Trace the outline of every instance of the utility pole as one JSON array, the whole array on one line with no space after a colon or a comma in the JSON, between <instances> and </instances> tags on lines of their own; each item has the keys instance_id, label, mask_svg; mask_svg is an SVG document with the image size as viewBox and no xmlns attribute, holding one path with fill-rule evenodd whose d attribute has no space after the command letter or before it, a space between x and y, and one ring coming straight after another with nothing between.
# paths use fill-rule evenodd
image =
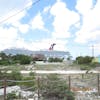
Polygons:
<instances>
[{"instance_id":1,"label":"utility pole","mask_svg":"<svg viewBox=\"0 0 100 100\"><path fill-rule=\"evenodd\" d=\"M69 92L71 89L71 76L68 76L69 86Z\"/></svg>"},{"instance_id":2,"label":"utility pole","mask_svg":"<svg viewBox=\"0 0 100 100\"><path fill-rule=\"evenodd\" d=\"M8 79L4 78L4 100L6 100L6 92L7 80Z\"/></svg>"},{"instance_id":3,"label":"utility pole","mask_svg":"<svg viewBox=\"0 0 100 100\"><path fill-rule=\"evenodd\" d=\"M92 57L94 57L94 45L92 45Z\"/></svg>"},{"instance_id":4,"label":"utility pole","mask_svg":"<svg viewBox=\"0 0 100 100\"><path fill-rule=\"evenodd\" d=\"M97 82L98 92L99 97L100 95L100 81L99 72L97 75Z\"/></svg>"},{"instance_id":5,"label":"utility pole","mask_svg":"<svg viewBox=\"0 0 100 100\"><path fill-rule=\"evenodd\" d=\"M38 100L40 100L40 90L39 92L40 86L40 79L39 76L37 80L38 90Z\"/></svg>"}]
</instances>

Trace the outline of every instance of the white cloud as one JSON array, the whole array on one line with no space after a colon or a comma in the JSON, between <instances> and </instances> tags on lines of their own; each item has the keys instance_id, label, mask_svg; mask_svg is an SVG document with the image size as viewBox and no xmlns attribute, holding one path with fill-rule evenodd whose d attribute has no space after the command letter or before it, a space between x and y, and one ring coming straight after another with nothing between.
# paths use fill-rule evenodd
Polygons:
<instances>
[{"instance_id":1,"label":"white cloud","mask_svg":"<svg viewBox=\"0 0 100 100\"><path fill-rule=\"evenodd\" d=\"M0 50L7 49L5 48L18 47L16 46L20 47L17 45L21 45L22 46L20 42L17 41L21 39L18 38L20 37L18 32L21 31L19 32L24 33L28 32L29 28L29 25L27 24L23 24L21 23L21 19L27 14L27 8L28 10L30 5L30 8L32 4L32 0L26 0L28 1L23 0L19 0L15 1L16 0L12 0L6 1L8 0L4 0L0 1ZM25 7L26 9L24 9Z\"/></svg>"},{"instance_id":2,"label":"white cloud","mask_svg":"<svg viewBox=\"0 0 100 100\"><path fill-rule=\"evenodd\" d=\"M93 3L91 2L94 0L77 0L76 10L77 8L78 10L78 12L82 14L87 14L90 10L92 7Z\"/></svg>"},{"instance_id":3,"label":"white cloud","mask_svg":"<svg viewBox=\"0 0 100 100\"><path fill-rule=\"evenodd\" d=\"M19 30L21 33L27 33L29 29L30 29L28 24L21 24L21 23L17 21L14 23L12 23L12 26Z\"/></svg>"},{"instance_id":4,"label":"white cloud","mask_svg":"<svg viewBox=\"0 0 100 100\"><path fill-rule=\"evenodd\" d=\"M28 1L22 0L16 0L18 1L14 0L10 0L8 1L6 0L2 0L4 1L0 1L0 22L3 22L1 21L5 22L7 21L4 21L9 19L9 23L11 21L12 23L12 19L14 22L16 19L19 20L26 14L26 10L29 9L29 5L31 8L32 2L32 0L26 0ZM25 8L27 9L24 9Z\"/></svg>"},{"instance_id":5,"label":"white cloud","mask_svg":"<svg viewBox=\"0 0 100 100\"><path fill-rule=\"evenodd\" d=\"M46 13L50 10L51 6L48 6L44 8L43 13Z\"/></svg>"},{"instance_id":6,"label":"white cloud","mask_svg":"<svg viewBox=\"0 0 100 100\"><path fill-rule=\"evenodd\" d=\"M22 33L27 33L29 29L29 25L27 24L21 24L20 26L19 24L19 29L21 32Z\"/></svg>"},{"instance_id":7,"label":"white cloud","mask_svg":"<svg viewBox=\"0 0 100 100\"><path fill-rule=\"evenodd\" d=\"M77 37L75 41L79 43L87 43L89 41L93 41L91 42L98 40L99 40L100 35L100 31L97 30L92 32L91 30L91 32L82 30L78 33L77 32Z\"/></svg>"},{"instance_id":8,"label":"white cloud","mask_svg":"<svg viewBox=\"0 0 100 100\"><path fill-rule=\"evenodd\" d=\"M0 41L1 39L0 46L0 50L1 50L12 47L17 47L16 44L17 40L18 42L19 35L18 31L20 31L22 33L26 33L29 29L29 25L27 24L22 24L20 21L26 14L27 8L28 10L30 5L31 7L32 3L32 0L26 0L28 1L22 0L18 0L16 1L12 0L6 1L8 0L2 0L4 1L0 1ZM4 27L7 25L9 27ZM25 7L26 9L24 9Z\"/></svg>"},{"instance_id":9,"label":"white cloud","mask_svg":"<svg viewBox=\"0 0 100 100\"><path fill-rule=\"evenodd\" d=\"M94 46L94 53L97 57L99 53L100 56L100 41L98 44L97 42Z\"/></svg>"},{"instance_id":10,"label":"white cloud","mask_svg":"<svg viewBox=\"0 0 100 100\"><path fill-rule=\"evenodd\" d=\"M7 1L8 0L4 0L1 2L0 0L0 9L3 9L1 10L0 11L0 12L4 12L2 13L0 13L0 26L2 26L9 25L7 26L12 27L18 30L22 33L24 33L28 32L29 28L29 25L27 24L23 24L22 25L21 20L27 13L27 8L28 10L30 6L31 8L32 2L32 0L26 0L28 1L23 0L19 0L15 1L11 0Z\"/></svg>"},{"instance_id":11,"label":"white cloud","mask_svg":"<svg viewBox=\"0 0 100 100\"><path fill-rule=\"evenodd\" d=\"M13 25L17 23L15 22L20 22L21 19L26 15L26 11L22 11L24 12L20 12L20 13L16 15L15 13L15 16L10 17L9 16L7 20L3 22L5 24L13 24ZM5 17L4 20L6 19ZM10 12L12 13L14 12ZM13 14L11 14L11 15L12 15ZM2 24L3 23L1 23L1 24Z\"/></svg>"},{"instance_id":12,"label":"white cloud","mask_svg":"<svg viewBox=\"0 0 100 100\"><path fill-rule=\"evenodd\" d=\"M58 0L51 8L50 12L54 17L53 25L54 27L54 32L52 33L53 37L58 38L66 38L70 37L69 29L71 25L72 25L79 21L79 16L76 12L72 11L71 11L67 8L65 3Z\"/></svg>"},{"instance_id":13,"label":"white cloud","mask_svg":"<svg viewBox=\"0 0 100 100\"><path fill-rule=\"evenodd\" d=\"M19 21L26 15L26 11L22 11L24 12L20 12L20 13L16 15L11 17L11 19L9 16L7 20L5 20L5 17L0 23L0 25L3 26L8 25L9 27L13 27L18 30L22 33L24 33L28 32L29 28L29 25L27 24L23 24ZM10 13L12 13L14 12L9 13L11 14L12 16L13 14Z\"/></svg>"},{"instance_id":14,"label":"white cloud","mask_svg":"<svg viewBox=\"0 0 100 100\"><path fill-rule=\"evenodd\" d=\"M58 50L65 51L67 50L66 45L67 41L66 40L64 41L65 40L61 41L63 40L51 39L45 39L41 40L33 41L28 42L21 38L18 38L16 42L15 40L15 43L16 47L21 48L25 48L30 50L34 50L32 51L37 50L49 50L50 47L52 43L56 43L56 47L55 45L54 50Z\"/></svg>"},{"instance_id":15,"label":"white cloud","mask_svg":"<svg viewBox=\"0 0 100 100\"><path fill-rule=\"evenodd\" d=\"M29 44L26 40L25 42L24 38L18 38L15 42L16 47L19 48L25 48L29 49L29 48L31 44Z\"/></svg>"},{"instance_id":16,"label":"white cloud","mask_svg":"<svg viewBox=\"0 0 100 100\"><path fill-rule=\"evenodd\" d=\"M100 7L100 0L97 0L97 2L95 6L93 7L95 8L90 9L92 6L92 2L93 4L92 0L87 0L89 1L85 0L79 0L77 3L77 6L76 7L78 11L82 14L82 16L83 20L82 18L83 23L81 29L76 33L76 37L75 41L79 43L87 43L89 41L96 40L94 41L98 40L98 38L100 35L100 15L99 11ZM84 1L86 3L83 4L81 3ZM84 6L85 9L83 9L83 5ZM85 5L86 4L86 7Z\"/></svg>"},{"instance_id":17,"label":"white cloud","mask_svg":"<svg viewBox=\"0 0 100 100\"><path fill-rule=\"evenodd\" d=\"M33 19L31 22L32 26L32 29L36 29L45 30L44 23L42 17L40 13L38 13Z\"/></svg>"},{"instance_id":18,"label":"white cloud","mask_svg":"<svg viewBox=\"0 0 100 100\"><path fill-rule=\"evenodd\" d=\"M7 1L8 0L0 0L0 17L3 17L12 12L15 10L19 10L17 9L22 8L21 6L23 2L24 4L24 0L19 0L15 1L11 0Z\"/></svg>"},{"instance_id":19,"label":"white cloud","mask_svg":"<svg viewBox=\"0 0 100 100\"><path fill-rule=\"evenodd\" d=\"M0 27L0 50L4 50L3 49L11 47L14 43L18 36L18 34L16 29L12 27L13 28L8 28L10 29Z\"/></svg>"},{"instance_id":20,"label":"white cloud","mask_svg":"<svg viewBox=\"0 0 100 100\"><path fill-rule=\"evenodd\" d=\"M53 39L43 39L40 43L38 40L39 45L38 43L39 47L41 47L41 49L49 49L50 45L54 43L56 44L54 48L54 50L58 50L65 51L67 50L66 45L68 41L66 40L64 40L52 38ZM41 46L41 44L42 44L42 45Z\"/></svg>"}]
</instances>

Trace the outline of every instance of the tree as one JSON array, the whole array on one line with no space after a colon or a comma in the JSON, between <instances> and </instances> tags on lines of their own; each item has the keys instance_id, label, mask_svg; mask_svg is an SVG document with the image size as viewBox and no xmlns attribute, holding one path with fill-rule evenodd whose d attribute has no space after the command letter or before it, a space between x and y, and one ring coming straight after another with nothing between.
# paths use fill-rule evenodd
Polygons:
<instances>
[{"instance_id":1,"label":"tree","mask_svg":"<svg viewBox=\"0 0 100 100\"><path fill-rule=\"evenodd\" d=\"M14 62L22 64L30 64L31 60L32 60L30 56L19 54L21 55L18 54L12 57L13 61Z\"/></svg>"},{"instance_id":2,"label":"tree","mask_svg":"<svg viewBox=\"0 0 100 100\"><path fill-rule=\"evenodd\" d=\"M72 58L71 54L70 53L69 51L68 53L67 56L68 54L67 60L71 60Z\"/></svg>"},{"instance_id":3,"label":"tree","mask_svg":"<svg viewBox=\"0 0 100 100\"><path fill-rule=\"evenodd\" d=\"M8 57L3 51L2 53L1 51L0 56L2 59L3 60L7 59Z\"/></svg>"},{"instance_id":4,"label":"tree","mask_svg":"<svg viewBox=\"0 0 100 100\"><path fill-rule=\"evenodd\" d=\"M31 60L32 59L28 56L23 55L21 59L20 60L20 64L30 64Z\"/></svg>"},{"instance_id":5,"label":"tree","mask_svg":"<svg viewBox=\"0 0 100 100\"><path fill-rule=\"evenodd\" d=\"M9 62L8 57L5 53L1 52L0 55L1 59L0 60L0 65L9 65Z\"/></svg>"},{"instance_id":6,"label":"tree","mask_svg":"<svg viewBox=\"0 0 100 100\"><path fill-rule=\"evenodd\" d=\"M92 61L93 57L87 56L84 57L80 56L76 58L76 60L78 63L79 64L90 64Z\"/></svg>"}]
</instances>

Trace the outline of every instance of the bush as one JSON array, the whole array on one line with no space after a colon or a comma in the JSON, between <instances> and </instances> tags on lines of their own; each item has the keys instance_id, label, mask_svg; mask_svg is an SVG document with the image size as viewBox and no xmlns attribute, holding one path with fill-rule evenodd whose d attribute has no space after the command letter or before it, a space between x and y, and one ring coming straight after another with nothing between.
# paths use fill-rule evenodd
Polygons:
<instances>
[{"instance_id":1,"label":"bush","mask_svg":"<svg viewBox=\"0 0 100 100\"><path fill-rule=\"evenodd\" d=\"M5 66L10 64L8 60L0 60L0 65L5 65Z\"/></svg>"},{"instance_id":2,"label":"bush","mask_svg":"<svg viewBox=\"0 0 100 100\"><path fill-rule=\"evenodd\" d=\"M64 100L75 100L74 93L69 91L67 91L66 97L68 97Z\"/></svg>"},{"instance_id":3,"label":"bush","mask_svg":"<svg viewBox=\"0 0 100 100\"><path fill-rule=\"evenodd\" d=\"M31 57L24 55L19 55L19 60L20 64L30 64L31 60Z\"/></svg>"},{"instance_id":4,"label":"bush","mask_svg":"<svg viewBox=\"0 0 100 100\"><path fill-rule=\"evenodd\" d=\"M25 77L21 80L23 81L27 81L25 82L20 83L20 85L27 88L31 87L33 87L27 90L34 91L36 86L35 83L36 83L35 78L34 76L27 76L29 77ZM31 81L30 82L30 80L31 80Z\"/></svg>"},{"instance_id":5,"label":"bush","mask_svg":"<svg viewBox=\"0 0 100 100\"><path fill-rule=\"evenodd\" d=\"M34 78L35 74L34 72L30 72L29 75L29 76L33 76Z\"/></svg>"},{"instance_id":6,"label":"bush","mask_svg":"<svg viewBox=\"0 0 100 100\"><path fill-rule=\"evenodd\" d=\"M67 85L65 81L63 80L59 80L61 79L56 76L58 75L53 75L55 74L51 75L48 75L46 80L44 81L46 82L43 81L40 87L42 92L41 92L43 96L44 100L46 99L47 100L49 99L52 100L52 98L55 98L55 100L75 100L74 95L71 91L67 91L69 90Z\"/></svg>"},{"instance_id":7,"label":"bush","mask_svg":"<svg viewBox=\"0 0 100 100\"><path fill-rule=\"evenodd\" d=\"M11 100L18 99L18 95L17 97L16 95L13 91L12 93L8 93L7 95L7 99L5 100Z\"/></svg>"},{"instance_id":8,"label":"bush","mask_svg":"<svg viewBox=\"0 0 100 100\"><path fill-rule=\"evenodd\" d=\"M79 67L81 68L79 69L84 70L90 70L92 68L89 66L84 65L83 67L83 65Z\"/></svg>"},{"instance_id":9,"label":"bush","mask_svg":"<svg viewBox=\"0 0 100 100\"><path fill-rule=\"evenodd\" d=\"M93 68L98 67L100 67L100 63L96 62L94 62L89 65Z\"/></svg>"},{"instance_id":10,"label":"bush","mask_svg":"<svg viewBox=\"0 0 100 100\"><path fill-rule=\"evenodd\" d=\"M21 55L18 54L10 57L8 56L7 55L2 57L1 55L2 59L0 61L0 65L7 65L19 63L20 64L31 64L29 63L33 60L32 59L30 56L19 54Z\"/></svg>"},{"instance_id":11,"label":"bush","mask_svg":"<svg viewBox=\"0 0 100 100\"><path fill-rule=\"evenodd\" d=\"M61 58L50 58L49 57L48 62L63 62L63 59Z\"/></svg>"}]
</instances>

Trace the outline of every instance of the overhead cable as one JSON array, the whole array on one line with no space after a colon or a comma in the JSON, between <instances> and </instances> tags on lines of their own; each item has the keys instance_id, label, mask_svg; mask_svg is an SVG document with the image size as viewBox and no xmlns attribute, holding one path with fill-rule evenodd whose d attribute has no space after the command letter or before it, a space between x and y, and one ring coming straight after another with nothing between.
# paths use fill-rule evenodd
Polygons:
<instances>
[{"instance_id":1,"label":"overhead cable","mask_svg":"<svg viewBox=\"0 0 100 100\"><path fill-rule=\"evenodd\" d=\"M29 5L25 7L19 11L8 17L3 20L0 21L0 25L1 24L6 21L17 15L29 7L34 5L40 1L41 0L38 0Z\"/></svg>"}]
</instances>

